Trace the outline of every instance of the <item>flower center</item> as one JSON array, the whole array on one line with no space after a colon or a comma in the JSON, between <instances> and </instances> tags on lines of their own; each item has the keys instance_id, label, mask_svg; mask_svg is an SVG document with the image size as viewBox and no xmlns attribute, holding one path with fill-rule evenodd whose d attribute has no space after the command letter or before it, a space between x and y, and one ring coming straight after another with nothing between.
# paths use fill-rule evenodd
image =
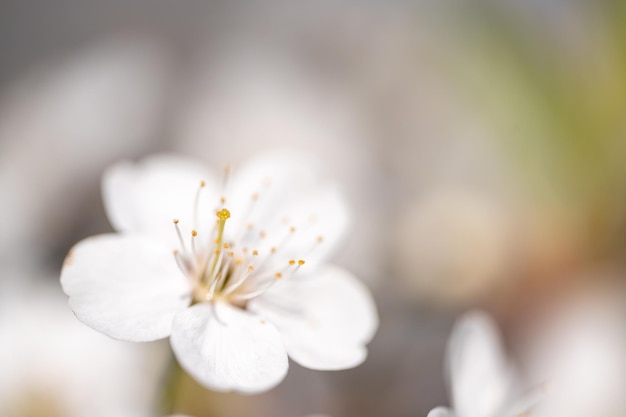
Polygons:
<instances>
[{"instance_id":1,"label":"flower center","mask_svg":"<svg viewBox=\"0 0 626 417\"><path fill-rule=\"evenodd\" d=\"M188 248L180 228L178 218L173 221L180 245L180 249L174 250L174 256L179 268L190 281L194 303L223 299L234 305L244 308L247 301L261 294L279 280L289 278L305 264L304 259L286 259L280 255L288 245L290 238L297 230L291 225L275 234L281 239L273 246L266 245L267 231L256 231L251 223L243 222L246 226L244 231L227 240L225 236L226 225L232 214L227 208L223 207L215 212L217 218L208 236L201 236L197 230L197 217L200 194L205 185L203 180L198 189L194 203L193 216L194 223ZM253 206L260 196L255 192L250 201ZM222 206L226 200L223 196L219 201ZM318 236L317 245L324 239ZM250 209L244 213L250 214Z\"/></svg>"}]
</instances>

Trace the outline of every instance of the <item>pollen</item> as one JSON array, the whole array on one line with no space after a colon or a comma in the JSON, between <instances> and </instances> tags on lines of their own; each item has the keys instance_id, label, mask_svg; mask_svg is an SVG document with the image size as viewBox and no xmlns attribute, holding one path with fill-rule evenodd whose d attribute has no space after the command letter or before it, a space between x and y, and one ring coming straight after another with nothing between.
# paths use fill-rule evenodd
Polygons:
<instances>
[{"instance_id":1,"label":"pollen","mask_svg":"<svg viewBox=\"0 0 626 417\"><path fill-rule=\"evenodd\" d=\"M295 265L296 261L294 260L289 260L289 265Z\"/></svg>"},{"instance_id":2,"label":"pollen","mask_svg":"<svg viewBox=\"0 0 626 417\"><path fill-rule=\"evenodd\" d=\"M226 198L225 197L221 197L220 200L221 204L224 204L226 202Z\"/></svg>"},{"instance_id":3,"label":"pollen","mask_svg":"<svg viewBox=\"0 0 626 417\"><path fill-rule=\"evenodd\" d=\"M291 228L290 226L290 231L291 233L295 233L296 229L296 228L292 226Z\"/></svg>"},{"instance_id":4,"label":"pollen","mask_svg":"<svg viewBox=\"0 0 626 417\"><path fill-rule=\"evenodd\" d=\"M275 276L276 279L280 279L282 278L282 274L280 273L276 273Z\"/></svg>"},{"instance_id":5,"label":"pollen","mask_svg":"<svg viewBox=\"0 0 626 417\"><path fill-rule=\"evenodd\" d=\"M319 243L323 242L324 238L322 235L319 235L317 238L317 242Z\"/></svg>"},{"instance_id":6,"label":"pollen","mask_svg":"<svg viewBox=\"0 0 626 417\"><path fill-rule=\"evenodd\" d=\"M258 250L254 249L256 250L253 250L252 254L255 256L257 256L259 254Z\"/></svg>"},{"instance_id":7,"label":"pollen","mask_svg":"<svg viewBox=\"0 0 626 417\"><path fill-rule=\"evenodd\" d=\"M204 180L201 180L200 183L200 187L205 187L206 185L206 184Z\"/></svg>"},{"instance_id":8,"label":"pollen","mask_svg":"<svg viewBox=\"0 0 626 417\"><path fill-rule=\"evenodd\" d=\"M192 236L195 237L196 237L198 233L197 232L196 230L192 230L191 233Z\"/></svg>"},{"instance_id":9,"label":"pollen","mask_svg":"<svg viewBox=\"0 0 626 417\"><path fill-rule=\"evenodd\" d=\"M302 266L303 265L305 264L305 261L303 260L298 260L298 265Z\"/></svg>"},{"instance_id":10,"label":"pollen","mask_svg":"<svg viewBox=\"0 0 626 417\"><path fill-rule=\"evenodd\" d=\"M227 243L224 243L223 246L224 249L227 249L231 246Z\"/></svg>"},{"instance_id":11,"label":"pollen","mask_svg":"<svg viewBox=\"0 0 626 417\"><path fill-rule=\"evenodd\" d=\"M254 266L253 265L249 265L248 268L249 271L253 271L254 270Z\"/></svg>"},{"instance_id":12,"label":"pollen","mask_svg":"<svg viewBox=\"0 0 626 417\"><path fill-rule=\"evenodd\" d=\"M270 251L272 254L277 252L275 251L277 250L276 247L271 247Z\"/></svg>"}]
</instances>

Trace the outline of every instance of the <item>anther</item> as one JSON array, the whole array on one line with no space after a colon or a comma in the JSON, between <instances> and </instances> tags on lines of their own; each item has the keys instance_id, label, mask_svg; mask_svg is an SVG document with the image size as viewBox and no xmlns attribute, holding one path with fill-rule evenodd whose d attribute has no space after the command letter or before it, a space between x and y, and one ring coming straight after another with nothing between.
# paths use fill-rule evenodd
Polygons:
<instances>
[{"instance_id":1,"label":"anther","mask_svg":"<svg viewBox=\"0 0 626 417\"><path fill-rule=\"evenodd\" d=\"M226 202L226 198L225 197L221 197L220 200L221 204L224 204Z\"/></svg>"},{"instance_id":2,"label":"anther","mask_svg":"<svg viewBox=\"0 0 626 417\"><path fill-rule=\"evenodd\" d=\"M295 265L296 261L294 260L289 260L289 265Z\"/></svg>"},{"instance_id":3,"label":"anther","mask_svg":"<svg viewBox=\"0 0 626 417\"><path fill-rule=\"evenodd\" d=\"M224 243L223 246L224 249L227 249L231 246L227 243Z\"/></svg>"},{"instance_id":4,"label":"anther","mask_svg":"<svg viewBox=\"0 0 626 417\"><path fill-rule=\"evenodd\" d=\"M192 230L191 233L192 237L196 237L198 233L197 232L196 230Z\"/></svg>"},{"instance_id":5,"label":"anther","mask_svg":"<svg viewBox=\"0 0 626 417\"><path fill-rule=\"evenodd\" d=\"M298 260L298 265L302 266L303 265L305 264L305 261L303 260Z\"/></svg>"},{"instance_id":6,"label":"anther","mask_svg":"<svg viewBox=\"0 0 626 417\"><path fill-rule=\"evenodd\" d=\"M259 194L257 193L253 193L251 197L253 201L257 201L259 197Z\"/></svg>"},{"instance_id":7,"label":"anther","mask_svg":"<svg viewBox=\"0 0 626 417\"><path fill-rule=\"evenodd\" d=\"M272 254L276 253L276 247L271 247L270 251Z\"/></svg>"},{"instance_id":8,"label":"anther","mask_svg":"<svg viewBox=\"0 0 626 417\"><path fill-rule=\"evenodd\" d=\"M201 180L200 183L200 187L202 187L202 188L206 186L206 184L204 180Z\"/></svg>"},{"instance_id":9,"label":"anther","mask_svg":"<svg viewBox=\"0 0 626 417\"><path fill-rule=\"evenodd\" d=\"M290 226L290 233L295 233L296 229L296 228L292 226L291 228Z\"/></svg>"},{"instance_id":10,"label":"anther","mask_svg":"<svg viewBox=\"0 0 626 417\"><path fill-rule=\"evenodd\" d=\"M176 224L180 223L179 222L179 219L173 219L173 223Z\"/></svg>"},{"instance_id":11,"label":"anther","mask_svg":"<svg viewBox=\"0 0 626 417\"><path fill-rule=\"evenodd\" d=\"M222 208L221 210L216 213L217 216L219 220L224 221L226 221L229 217L230 219L230 212L226 208Z\"/></svg>"},{"instance_id":12,"label":"anther","mask_svg":"<svg viewBox=\"0 0 626 417\"><path fill-rule=\"evenodd\" d=\"M321 234L320 236L317 237L317 242L319 243L323 242L324 238Z\"/></svg>"},{"instance_id":13,"label":"anther","mask_svg":"<svg viewBox=\"0 0 626 417\"><path fill-rule=\"evenodd\" d=\"M252 254L255 256L259 255L258 254L258 250L254 249L256 250L253 250Z\"/></svg>"},{"instance_id":14,"label":"anther","mask_svg":"<svg viewBox=\"0 0 626 417\"><path fill-rule=\"evenodd\" d=\"M260 231L259 235L262 239L266 237L267 235L268 234L264 231Z\"/></svg>"},{"instance_id":15,"label":"anther","mask_svg":"<svg viewBox=\"0 0 626 417\"><path fill-rule=\"evenodd\" d=\"M280 273L276 273L275 276L276 279L278 279L282 278L282 274Z\"/></svg>"},{"instance_id":16,"label":"anther","mask_svg":"<svg viewBox=\"0 0 626 417\"><path fill-rule=\"evenodd\" d=\"M254 270L254 266L253 265L249 265L248 268L249 271L253 271Z\"/></svg>"}]
</instances>

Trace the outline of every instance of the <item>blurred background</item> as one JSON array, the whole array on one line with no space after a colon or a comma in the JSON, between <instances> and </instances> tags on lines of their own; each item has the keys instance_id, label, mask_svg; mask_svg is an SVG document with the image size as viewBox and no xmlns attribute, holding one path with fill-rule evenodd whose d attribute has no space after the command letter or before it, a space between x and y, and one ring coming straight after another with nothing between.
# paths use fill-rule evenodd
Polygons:
<instances>
[{"instance_id":1,"label":"blurred background","mask_svg":"<svg viewBox=\"0 0 626 417\"><path fill-rule=\"evenodd\" d=\"M154 416L169 355L168 343L130 344L113 341L75 320L57 279L67 249L84 237L110 231L99 194L102 170L115 161L161 152L185 153L215 166L240 163L256 152L275 147L303 148L316 154L344 186L354 210L354 230L336 262L354 271L374 291L382 325L370 348L369 361L354 370L318 373L293 364L285 381L269 393L253 396L212 393L185 379L176 396L175 411L199 417L220 416L298 417L317 412L334 416L425 416L432 406L450 404L444 373L444 352L455 318L474 307L489 311L500 325L508 351L529 384L556 373L566 380L570 401L551 416L626 416L626 325L626 5L623 1L525 0L316 2L251 1L14 1L0 2L0 375L0 415L13 417Z\"/></svg>"}]
</instances>

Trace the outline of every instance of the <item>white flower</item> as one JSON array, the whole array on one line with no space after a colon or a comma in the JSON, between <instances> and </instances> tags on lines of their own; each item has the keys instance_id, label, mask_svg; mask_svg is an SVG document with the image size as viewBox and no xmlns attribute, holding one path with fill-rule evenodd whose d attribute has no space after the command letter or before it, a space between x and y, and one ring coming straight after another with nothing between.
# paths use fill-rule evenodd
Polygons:
<instances>
[{"instance_id":1,"label":"white flower","mask_svg":"<svg viewBox=\"0 0 626 417\"><path fill-rule=\"evenodd\" d=\"M537 401L538 393L533 393L522 399L518 395L518 383L514 369L506 357L495 324L488 316L480 312L471 312L463 316L457 323L448 344L446 368L449 387L453 408L437 407L427 415L431 417L516 417L522 415Z\"/></svg>"},{"instance_id":2,"label":"white flower","mask_svg":"<svg viewBox=\"0 0 626 417\"><path fill-rule=\"evenodd\" d=\"M181 366L201 384L214 390L253 393L269 389L284 379L288 366L287 355L305 367L322 370L335 370L353 367L364 361L367 351L365 346L373 336L378 324L376 309L369 291L347 271L325 264L347 230L349 215L341 195L332 183L320 180L320 169L308 156L287 152L276 152L259 156L231 175L229 169L220 181L202 166L182 158L164 155L148 158L137 164L125 162L112 167L103 178L103 198L110 221L120 233L95 236L79 242L68 255L61 274L61 282L76 316L86 324L114 338L129 341L150 341L170 336L171 346Z\"/></svg>"}]
</instances>

